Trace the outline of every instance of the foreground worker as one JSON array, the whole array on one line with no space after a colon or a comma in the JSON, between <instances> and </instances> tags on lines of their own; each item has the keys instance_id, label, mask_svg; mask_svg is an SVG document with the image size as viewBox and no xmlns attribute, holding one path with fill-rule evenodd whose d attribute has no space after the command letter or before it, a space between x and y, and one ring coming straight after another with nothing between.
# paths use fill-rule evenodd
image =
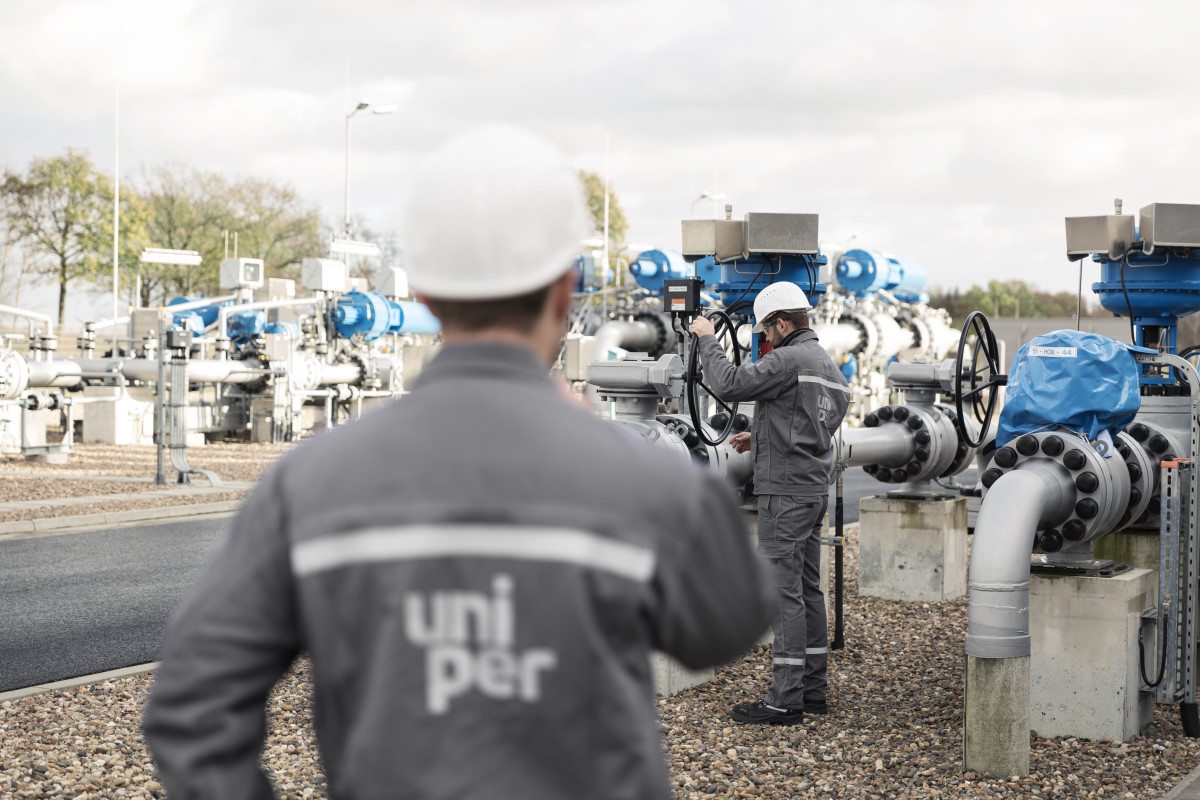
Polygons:
<instances>
[{"instance_id":1,"label":"foreground worker","mask_svg":"<svg viewBox=\"0 0 1200 800\"><path fill-rule=\"evenodd\" d=\"M697 316L690 328L696 334L707 385L725 402L755 401L752 431L735 435L730 441L738 452L753 451L754 487L758 497L758 551L773 564L778 606L773 623L772 681L763 701L733 706L731 717L741 723L802 723L804 713L827 713L827 613L819 582L820 531L827 504L835 447L833 438L845 415L851 391L809 325L807 310L811 306L803 291L793 282L779 282L767 286L754 301L755 333L763 333L773 349L758 361L734 367L728 360L709 320Z\"/></svg>"},{"instance_id":2,"label":"foreground worker","mask_svg":"<svg viewBox=\"0 0 1200 800\"><path fill-rule=\"evenodd\" d=\"M768 626L773 602L742 517L727 486L688 463L665 456L567 398L549 374L568 320L578 242L590 232L580 182L567 160L540 139L514 129L492 125L456 139L430 156L411 187L414 205L406 228L410 285L441 320L444 344L406 397L345 427L307 442L268 471L172 622L143 724L170 798L270 798L272 789L260 766L268 692L302 650L311 655L317 733L331 798L669 798L670 788L653 697L650 651L658 647L692 669L716 665L742 654Z\"/></svg>"}]
</instances>

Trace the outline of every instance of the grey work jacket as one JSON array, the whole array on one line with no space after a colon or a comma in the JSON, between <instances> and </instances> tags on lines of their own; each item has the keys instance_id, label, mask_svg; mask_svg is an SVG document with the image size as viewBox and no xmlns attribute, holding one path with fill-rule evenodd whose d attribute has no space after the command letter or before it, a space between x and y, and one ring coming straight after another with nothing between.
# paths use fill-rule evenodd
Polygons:
<instances>
[{"instance_id":1,"label":"grey work jacket","mask_svg":"<svg viewBox=\"0 0 1200 800\"><path fill-rule=\"evenodd\" d=\"M850 392L847 381L818 342L817 335L809 328L794 332L757 362L733 366L715 336L703 336L698 339L706 384L725 402L755 401L751 440L754 469L754 487L757 494L781 494L815 498L827 495L835 452L833 438L846 413Z\"/></svg>"},{"instance_id":2,"label":"grey work jacket","mask_svg":"<svg viewBox=\"0 0 1200 800\"><path fill-rule=\"evenodd\" d=\"M421 373L411 394L333 433L315 437L273 466L233 521L229 534L180 607L170 627L144 721L144 732L171 800L269 798L272 788L259 766L267 693L301 650L311 654L317 736L332 798L522 798L668 798L670 789L654 701L649 652L658 647L693 669L725 663L752 645L767 626L773 606L767 581L729 487L686 461L670 458L567 399L530 350L497 344L448 345Z\"/></svg>"}]
</instances>

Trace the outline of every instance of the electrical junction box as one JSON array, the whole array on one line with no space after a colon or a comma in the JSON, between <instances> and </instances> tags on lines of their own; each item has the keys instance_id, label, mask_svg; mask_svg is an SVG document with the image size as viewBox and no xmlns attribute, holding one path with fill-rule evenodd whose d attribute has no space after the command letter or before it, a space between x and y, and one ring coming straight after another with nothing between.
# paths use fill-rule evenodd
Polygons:
<instances>
[{"instance_id":1,"label":"electrical junction box","mask_svg":"<svg viewBox=\"0 0 1200 800\"><path fill-rule=\"evenodd\" d=\"M410 294L405 270L395 267L387 267L380 270L378 277L380 293L389 298L407 298Z\"/></svg>"},{"instance_id":2,"label":"electrical junction box","mask_svg":"<svg viewBox=\"0 0 1200 800\"><path fill-rule=\"evenodd\" d=\"M744 222L735 220L682 220L682 251L685 261L694 262L708 256L712 256L719 262L742 257L744 252Z\"/></svg>"},{"instance_id":3,"label":"electrical junction box","mask_svg":"<svg viewBox=\"0 0 1200 800\"><path fill-rule=\"evenodd\" d=\"M220 288L225 289L252 288L261 288L264 283L264 263L262 259L240 258L230 258L222 260L220 267Z\"/></svg>"},{"instance_id":4,"label":"electrical junction box","mask_svg":"<svg viewBox=\"0 0 1200 800\"><path fill-rule=\"evenodd\" d=\"M818 214L766 213L750 212L745 215L744 254L776 254L819 255L818 234Z\"/></svg>"},{"instance_id":5,"label":"electrical junction box","mask_svg":"<svg viewBox=\"0 0 1200 800\"><path fill-rule=\"evenodd\" d=\"M288 360L292 351L292 342L290 337L284 334L269 333L264 335L263 354L269 362L284 362Z\"/></svg>"},{"instance_id":6,"label":"electrical junction box","mask_svg":"<svg viewBox=\"0 0 1200 800\"><path fill-rule=\"evenodd\" d=\"M664 311L674 314L682 314L693 315L699 312L701 304L700 291L704 283L701 279L700 278L666 279L663 283Z\"/></svg>"},{"instance_id":7,"label":"electrical junction box","mask_svg":"<svg viewBox=\"0 0 1200 800\"><path fill-rule=\"evenodd\" d=\"M289 279L273 278L267 279L267 299L272 301L281 300L289 300L295 298L295 281Z\"/></svg>"},{"instance_id":8,"label":"electrical junction box","mask_svg":"<svg viewBox=\"0 0 1200 800\"><path fill-rule=\"evenodd\" d=\"M304 258L302 262L302 269L301 282L304 287L313 291L342 293L346 291L346 266L343 262L331 259L319 258Z\"/></svg>"},{"instance_id":9,"label":"electrical junction box","mask_svg":"<svg viewBox=\"0 0 1200 800\"><path fill-rule=\"evenodd\" d=\"M170 329L166 333L166 347L173 349L185 349L190 348L193 342L193 332L189 330Z\"/></svg>"},{"instance_id":10,"label":"electrical junction box","mask_svg":"<svg viewBox=\"0 0 1200 800\"><path fill-rule=\"evenodd\" d=\"M594 337L577 334L568 334L565 339L564 377L569 381L585 381L587 377L587 367L596 358Z\"/></svg>"},{"instance_id":11,"label":"electrical junction box","mask_svg":"<svg viewBox=\"0 0 1200 800\"><path fill-rule=\"evenodd\" d=\"M1102 254L1110 259L1120 258L1127 252L1134 239L1134 217L1130 215L1108 215L1100 216L1065 218L1067 253L1068 257L1074 256L1074 260L1094 254Z\"/></svg>"},{"instance_id":12,"label":"electrical junction box","mask_svg":"<svg viewBox=\"0 0 1200 800\"><path fill-rule=\"evenodd\" d=\"M146 337L157 338L159 326L157 309L132 309L130 317L130 328L129 332L130 338L139 339Z\"/></svg>"},{"instance_id":13,"label":"electrical junction box","mask_svg":"<svg viewBox=\"0 0 1200 800\"><path fill-rule=\"evenodd\" d=\"M1154 247L1200 247L1200 205L1156 203L1142 208L1139 212L1139 228L1142 241Z\"/></svg>"}]
</instances>

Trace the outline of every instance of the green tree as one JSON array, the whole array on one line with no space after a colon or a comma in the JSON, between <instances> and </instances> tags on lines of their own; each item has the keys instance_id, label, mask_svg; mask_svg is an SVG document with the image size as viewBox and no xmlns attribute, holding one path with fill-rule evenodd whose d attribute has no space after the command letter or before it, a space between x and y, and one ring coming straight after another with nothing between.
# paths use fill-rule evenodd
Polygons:
<instances>
[{"instance_id":1,"label":"green tree","mask_svg":"<svg viewBox=\"0 0 1200 800\"><path fill-rule=\"evenodd\" d=\"M34 273L53 278L59 288L58 322L63 323L70 282L77 279L95 280L103 261L96 255L104 240L107 223L110 243L113 190L111 178L96 170L91 159L85 152L69 149L64 156L34 159L26 176L6 171L2 187L7 220L16 237L31 243L35 259L31 266Z\"/></svg>"},{"instance_id":2,"label":"green tree","mask_svg":"<svg viewBox=\"0 0 1200 800\"><path fill-rule=\"evenodd\" d=\"M990 318L1003 317L1075 317L1077 305L1076 295L1070 292L1050 293L1039 291L1020 280L1003 281L992 280L984 287L975 285L965 292L955 289L945 292L931 290L930 305L946 309L951 315L957 325L961 325L972 311L981 311ZM1086 317L1102 316L1106 313L1090 297L1085 297L1082 306L1082 314Z\"/></svg>"},{"instance_id":3,"label":"green tree","mask_svg":"<svg viewBox=\"0 0 1200 800\"><path fill-rule=\"evenodd\" d=\"M604 230L605 188L604 179L595 173L580 169L579 174L584 186L588 207L592 217L595 231L602 236ZM608 226L609 234L609 253L618 253L624 244L628 228L627 220L615 193L610 185L608 194L609 204Z\"/></svg>"},{"instance_id":4,"label":"green tree","mask_svg":"<svg viewBox=\"0 0 1200 800\"><path fill-rule=\"evenodd\" d=\"M247 178L231 186L228 203L232 218L231 229L239 233L239 253L263 259L267 277L297 278L302 258L320 255L323 250L319 212L315 207L302 200L293 186L267 179Z\"/></svg>"},{"instance_id":5,"label":"green tree","mask_svg":"<svg viewBox=\"0 0 1200 800\"><path fill-rule=\"evenodd\" d=\"M146 207L145 240L142 246L195 251L200 253L203 262L198 266L149 265L142 270L142 293L139 299L142 306L149 306L156 289L165 302L168 295L189 295L197 291L216 293L219 288L219 265L224 255L224 232L235 225L228 201L231 186L219 173L191 169L176 162L142 169L138 185Z\"/></svg>"}]
</instances>

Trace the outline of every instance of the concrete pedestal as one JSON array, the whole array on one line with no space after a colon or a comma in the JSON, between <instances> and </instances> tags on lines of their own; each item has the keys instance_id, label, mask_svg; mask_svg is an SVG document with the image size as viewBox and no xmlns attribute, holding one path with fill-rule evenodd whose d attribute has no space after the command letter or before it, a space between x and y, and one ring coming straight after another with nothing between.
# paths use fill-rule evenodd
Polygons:
<instances>
[{"instance_id":1,"label":"concrete pedestal","mask_svg":"<svg viewBox=\"0 0 1200 800\"><path fill-rule=\"evenodd\" d=\"M22 445L36 447L45 446L49 416L51 412L57 416L58 411L52 412L43 410L25 411L23 424L22 421L22 409L18 404L0 406L0 453L9 454L18 454L22 452Z\"/></svg>"},{"instance_id":2,"label":"concrete pedestal","mask_svg":"<svg viewBox=\"0 0 1200 800\"><path fill-rule=\"evenodd\" d=\"M119 387L107 386L86 386L83 392L86 400L98 400L102 398L111 402L89 402L83 406L83 425L82 442L124 445L136 444L141 445L153 444L154 416L154 395L152 389L145 387L130 387L123 395Z\"/></svg>"},{"instance_id":3,"label":"concrete pedestal","mask_svg":"<svg viewBox=\"0 0 1200 800\"><path fill-rule=\"evenodd\" d=\"M859 563L859 595L891 600L933 602L958 598L967 593L967 499L962 497L919 499L876 496L860 500Z\"/></svg>"},{"instance_id":4,"label":"concrete pedestal","mask_svg":"<svg viewBox=\"0 0 1200 800\"><path fill-rule=\"evenodd\" d=\"M660 695L669 696L674 695L685 689L705 683L714 677L715 670L711 668L699 670L689 670L674 659L660 652L654 652L651 657L651 666L654 678L655 692Z\"/></svg>"},{"instance_id":5,"label":"concrete pedestal","mask_svg":"<svg viewBox=\"0 0 1200 800\"><path fill-rule=\"evenodd\" d=\"M1000 777L1029 774L1030 657L989 659L967 656L964 720L964 769Z\"/></svg>"},{"instance_id":6,"label":"concrete pedestal","mask_svg":"<svg viewBox=\"0 0 1200 800\"><path fill-rule=\"evenodd\" d=\"M1159 563L1159 549L1160 535L1158 530L1126 530L1107 535L1093 542L1092 551L1095 558L1111 560L1116 563L1154 571L1156 582Z\"/></svg>"},{"instance_id":7,"label":"concrete pedestal","mask_svg":"<svg viewBox=\"0 0 1200 800\"><path fill-rule=\"evenodd\" d=\"M1152 694L1140 692L1138 634L1143 623L1142 613L1156 604L1155 575L1147 569L1134 569L1116 576L1106 578L1069 575L1035 574L1031 576L1029 616L1032 652L1030 696L1030 726L1041 737L1068 736L1091 739L1129 740L1151 720Z\"/></svg>"}]
</instances>

